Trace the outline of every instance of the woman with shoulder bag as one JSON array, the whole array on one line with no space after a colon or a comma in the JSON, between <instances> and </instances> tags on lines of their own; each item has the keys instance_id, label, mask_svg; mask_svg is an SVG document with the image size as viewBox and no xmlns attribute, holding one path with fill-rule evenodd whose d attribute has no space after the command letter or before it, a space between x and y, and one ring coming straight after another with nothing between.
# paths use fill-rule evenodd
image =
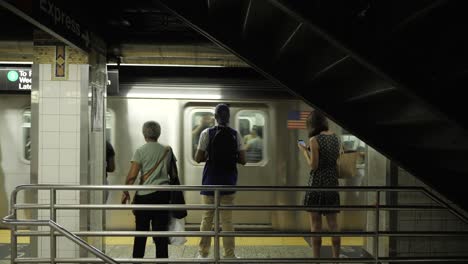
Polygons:
<instances>
[{"instance_id":1,"label":"woman with shoulder bag","mask_svg":"<svg viewBox=\"0 0 468 264\"><path fill-rule=\"evenodd\" d=\"M311 170L308 185L312 187L335 187L339 186L338 179L337 162L340 152L340 142L338 137L329 128L326 117L322 114L316 111L312 111L308 117L306 123L309 134L308 146L304 144L298 144L299 148L303 154ZM339 192L335 191L307 191L304 200L304 205L312 207L317 206L340 206ZM321 216L325 215L330 232L335 232L339 231L337 220L337 216L338 210L314 210L309 212L311 227L312 232L322 232L322 220ZM340 254L340 247L341 241L340 237L334 236L332 239L332 251L333 257L338 258ZM321 237L312 237L312 245L314 257L320 257L320 250L322 242Z\"/></svg>"},{"instance_id":2,"label":"woman with shoulder bag","mask_svg":"<svg viewBox=\"0 0 468 264\"><path fill-rule=\"evenodd\" d=\"M170 170L171 162L173 153L169 147L158 143L158 139L161 133L161 127L156 121L149 121L143 124L143 133L146 143L136 150L131 161L131 166L125 184L129 185L133 185L137 178L139 172L141 172L140 185L169 185L168 171ZM136 231L149 231L151 226L152 231L167 231L169 222L169 210L134 210L136 226ZM170 191L141 190L136 192L133 202L135 204L169 204L170 198ZM156 258L168 258L168 245L169 241L168 237L152 237L156 246ZM146 244L147 236L136 236L134 239L133 258L143 258ZM122 204L126 204L130 199L129 193L126 190L122 196Z\"/></svg>"}]
</instances>

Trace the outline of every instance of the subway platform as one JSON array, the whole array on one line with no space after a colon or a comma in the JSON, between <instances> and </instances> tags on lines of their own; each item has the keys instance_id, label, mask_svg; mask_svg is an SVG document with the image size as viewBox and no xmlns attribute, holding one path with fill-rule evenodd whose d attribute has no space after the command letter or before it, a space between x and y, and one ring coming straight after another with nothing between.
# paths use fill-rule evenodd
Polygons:
<instances>
[{"instance_id":1,"label":"subway platform","mask_svg":"<svg viewBox=\"0 0 468 264\"><path fill-rule=\"evenodd\" d=\"M271 237L269 238L236 238L236 255L240 258L313 258L310 243L307 238L281 237ZM133 238L125 237L105 237L105 253L113 258L129 258L132 256ZM371 255L363 249L364 240L361 238L353 238L345 237L342 239L341 258L356 258L371 257ZM169 245L169 254L170 258L181 259L197 258L198 238L187 238L187 242L183 245ZM0 264L10 264L9 243L9 230L0 230ZM31 249L29 245L29 238L21 238L18 245L18 257L31 257ZM324 238L321 257L328 258L332 257L331 252L331 242L329 238ZM154 258L155 252L155 247L153 241L149 238L146 245L145 258L149 259ZM213 251L208 257L213 258Z\"/></svg>"}]
</instances>

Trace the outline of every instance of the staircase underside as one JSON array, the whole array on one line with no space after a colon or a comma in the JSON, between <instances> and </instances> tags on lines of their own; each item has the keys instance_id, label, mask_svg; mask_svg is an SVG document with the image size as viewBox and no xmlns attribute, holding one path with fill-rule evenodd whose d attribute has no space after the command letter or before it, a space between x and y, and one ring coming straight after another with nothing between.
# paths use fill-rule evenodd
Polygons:
<instances>
[{"instance_id":1,"label":"staircase underside","mask_svg":"<svg viewBox=\"0 0 468 264\"><path fill-rule=\"evenodd\" d=\"M467 25L468 16L464 14L465 1L322 1L190 0L160 0L162 5L196 30L243 60L272 81L280 84L312 106L325 112L330 118L464 209L468 209L468 201L465 197L465 186L459 184L468 174L468 123L462 107L465 99L460 88L468 82L467 71L468 43L460 30ZM443 15L450 15L447 21L442 20Z\"/></svg>"}]
</instances>

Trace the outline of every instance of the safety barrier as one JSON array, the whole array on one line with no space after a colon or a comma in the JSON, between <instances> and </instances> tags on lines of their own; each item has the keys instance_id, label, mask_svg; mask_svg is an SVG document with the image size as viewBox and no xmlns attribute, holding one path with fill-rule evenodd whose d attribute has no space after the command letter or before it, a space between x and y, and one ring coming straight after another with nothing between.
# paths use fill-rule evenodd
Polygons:
<instances>
[{"instance_id":1,"label":"safety barrier","mask_svg":"<svg viewBox=\"0 0 468 264\"><path fill-rule=\"evenodd\" d=\"M112 186L50 185L20 185L12 192L10 203L10 214L1 221L11 227L11 263L113 263L184 263L247 263L251 262L264 263L331 263L335 262L346 263L385 263L408 262L468 262L468 257L464 256L456 257L435 257L431 256L399 258L379 257L379 237L468 237L468 232L410 232L380 231L380 211L429 210L448 210L463 222L468 223L468 219L449 204L439 198L422 187L289 187L267 186L138 186L116 185ZM111 210L214 210L214 231L186 231L182 232L160 231L143 232L139 231L85 231L71 232L56 223L57 210L92 210L90 209ZM220 231L219 224L219 214L221 210L303 211L324 210L363 210L375 212L375 230L370 232L322 232L248 231ZM220 237L305 237L315 237L320 236L373 237L374 256L370 258L293 258L250 258L230 259L220 258ZM205 259L171 259L113 259L79 237L136 236L153 236L214 237L214 257ZM362 191L376 194L375 204L371 205L341 206L318 206L314 207L283 205L220 205L220 191L271 191L302 192L311 190L320 191ZM167 191L179 190L184 191L193 191L208 190L214 192L214 205L199 205L195 204L177 205L168 204L148 205L131 204L127 205L107 204L57 204L57 192L62 190L77 191L131 191L144 190ZM18 236L50 236L50 258L17 258L17 240ZM389 192L417 192L425 195L438 205L404 205L394 206L381 204L381 194ZM57 236L63 235L98 258L56 258ZM17 204L17 193L27 190L48 190L50 194L50 204ZM27 220L17 219L17 211L27 209L48 209L50 213L50 220ZM18 231L18 226L49 226L51 231Z\"/></svg>"}]
</instances>

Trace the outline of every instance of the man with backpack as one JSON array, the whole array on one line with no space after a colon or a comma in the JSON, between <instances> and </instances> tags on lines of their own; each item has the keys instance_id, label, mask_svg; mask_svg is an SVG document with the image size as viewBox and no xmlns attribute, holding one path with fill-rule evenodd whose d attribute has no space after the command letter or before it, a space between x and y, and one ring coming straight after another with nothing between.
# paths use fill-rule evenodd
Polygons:
<instances>
[{"instance_id":1,"label":"man with backpack","mask_svg":"<svg viewBox=\"0 0 468 264\"><path fill-rule=\"evenodd\" d=\"M202 185L237 185L237 163L245 165L246 161L245 149L239 132L228 126L230 115L229 107L225 104L218 104L215 109L215 118L218 125L211 128L207 128L201 133L198 147L195 156L195 161L198 163L206 161L203 173ZM228 210L220 210L220 220L223 231L234 231L232 220L232 211ZM235 242L234 237L223 237L224 258L236 258L235 253ZM210 210L203 213L200 231L211 231L213 226L214 211ZM202 237L199 244L199 253L198 258L204 258L208 257L211 241L211 237ZM235 191L224 191L220 193L220 205L233 205L235 196ZM203 204L214 204L214 195L213 191L201 191L202 199Z\"/></svg>"}]
</instances>

